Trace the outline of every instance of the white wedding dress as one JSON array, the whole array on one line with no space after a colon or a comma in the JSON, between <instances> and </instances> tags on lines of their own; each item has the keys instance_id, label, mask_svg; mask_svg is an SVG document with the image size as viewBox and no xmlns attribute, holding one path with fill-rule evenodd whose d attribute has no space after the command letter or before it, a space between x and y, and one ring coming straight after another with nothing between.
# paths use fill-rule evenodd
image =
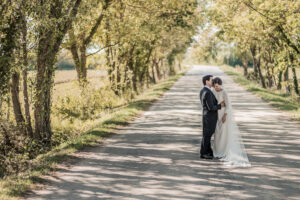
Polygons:
<instances>
[{"instance_id":1,"label":"white wedding dress","mask_svg":"<svg viewBox=\"0 0 300 200\"><path fill-rule=\"evenodd\" d=\"M224 161L224 165L228 166L232 166L247 167L251 166L243 143L242 138L237 125L234 120L232 114L232 110L231 103L228 97L226 90L222 89L222 90L218 92L212 87L212 91L219 103L225 100L226 107L218 111L218 119L216 127L216 130L214 134L213 151L215 157L222 158L219 160ZM222 123L222 118L225 113L227 113L227 117L225 123Z\"/></svg>"}]
</instances>

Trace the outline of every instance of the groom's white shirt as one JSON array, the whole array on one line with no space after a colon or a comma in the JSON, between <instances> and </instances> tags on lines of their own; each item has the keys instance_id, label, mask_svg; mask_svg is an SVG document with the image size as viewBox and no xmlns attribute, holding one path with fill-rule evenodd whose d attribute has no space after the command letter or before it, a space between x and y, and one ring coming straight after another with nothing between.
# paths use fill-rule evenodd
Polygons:
<instances>
[{"instance_id":1,"label":"groom's white shirt","mask_svg":"<svg viewBox=\"0 0 300 200\"><path fill-rule=\"evenodd\" d=\"M206 85L203 87L205 87L211 90L211 88Z\"/></svg>"}]
</instances>

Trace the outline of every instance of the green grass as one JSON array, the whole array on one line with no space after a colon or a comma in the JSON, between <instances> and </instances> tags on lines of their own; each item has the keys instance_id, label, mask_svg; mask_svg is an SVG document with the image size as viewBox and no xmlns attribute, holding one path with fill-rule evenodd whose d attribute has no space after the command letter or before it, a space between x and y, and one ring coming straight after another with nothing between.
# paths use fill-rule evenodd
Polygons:
<instances>
[{"instance_id":1,"label":"green grass","mask_svg":"<svg viewBox=\"0 0 300 200\"><path fill-rule=\"evenodd\" d=\"M117 134L117 127L126 125L145 110L177 81L185 72L184 72L162 81L146 90L134 100L127 105L113 112L101 116L101 122L91 129L70 140L61 144L45 154L40 155L32 161L32 166L30 170L18 175L12 175L0 180L0 200L8 200L17 199L31 189L35 188L44 181L43 176L49 174L57 169L59 163L70 164L78 159L74 156L76 152L86 147L100 145L101 140L112 135Z\"/></svg>"},{"instance_id":2,"label":"green grass","mask_svg":"<svg viewBox=\"0 0 300 200\"><path fill-rule=\"evenodd\" d=\"M299 98L293 97L282 92L274 89L266 89L262 88L259 84L254 81L251 81L245 78L241 72L236 71L233 67L227 66L221 66L220 68L227 74L233 78L235 82L239 83L242 86L249 91L255 94L265 101L272 105L273 106L283 111L290 113L292 118L295 120L300 121L300 105Z\"/></svg>"}]
</instances>

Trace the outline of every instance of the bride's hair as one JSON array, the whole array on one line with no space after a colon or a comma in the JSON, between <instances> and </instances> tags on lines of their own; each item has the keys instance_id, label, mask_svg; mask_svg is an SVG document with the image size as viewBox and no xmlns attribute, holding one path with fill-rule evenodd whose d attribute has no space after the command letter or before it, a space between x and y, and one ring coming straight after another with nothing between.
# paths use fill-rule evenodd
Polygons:
<instances>
[{"instance_id":1,"label":"bride's hair","mask_svg":"<svg viewBox=\"0 0 300 200\"><path fill-rule=\"evenodd\" d=\"M215 77L217 78L214 78L212 82L213 82L213 85L217 84L222 85L222 81L219 77Z\"/></svg>"}]
</instances>

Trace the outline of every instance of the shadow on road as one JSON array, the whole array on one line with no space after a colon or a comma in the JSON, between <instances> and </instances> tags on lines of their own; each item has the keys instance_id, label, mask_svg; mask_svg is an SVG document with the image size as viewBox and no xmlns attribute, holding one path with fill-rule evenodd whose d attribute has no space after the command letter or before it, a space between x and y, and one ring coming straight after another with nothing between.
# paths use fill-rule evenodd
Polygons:
<instances>
[{"instance_id":1,"label":"shadow on road","mask_svg":"<svg viewBox=\"0 0 300 200\"><path fill-rule=\"evenodd\" d=\"M45 190L35 191L36 195L31 195L28 199L164 199L168 200L173 199L295 199L299 197L300 171L300 139L299 135L300 125L287 119L287 117L238 86L227 76L222 73L217 67L195 67L187 75L183 77L158 101L140 118L133 122L128 127L121 130L121 134L108 140L103 147L91 148L80 153L86 157L75 166L60 171L51 180ZM218 160L199 160L199 155L201 132L201 112L199 106L199 92L202 86L201 77L208 73L221 77L232 100L236 120L243 136L243 140L252 166L251 168L229 168L224 166Z\"/></svg>"}]
</instances>

